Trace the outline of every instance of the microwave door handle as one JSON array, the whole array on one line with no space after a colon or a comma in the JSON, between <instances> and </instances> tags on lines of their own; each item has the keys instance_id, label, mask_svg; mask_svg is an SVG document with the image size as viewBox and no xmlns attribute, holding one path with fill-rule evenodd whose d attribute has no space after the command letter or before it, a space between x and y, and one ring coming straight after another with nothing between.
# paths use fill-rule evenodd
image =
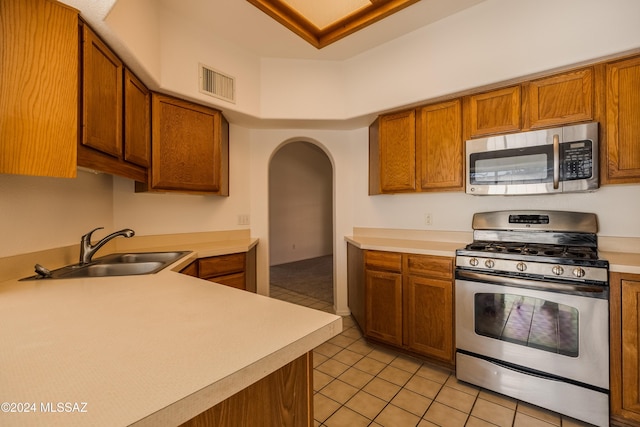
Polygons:
<instances>
[{"instance_id":1,"label":"microwave door handle","mask_svg":"<svg viewBox=\"0 0 640 427\"><path fill-rule=\"evenodd\" d=\"M559 186L560 171L559 146L559 135L555 134L557 135L553 135L553 188L558 190Z\"/></svg>"}]
</instances>

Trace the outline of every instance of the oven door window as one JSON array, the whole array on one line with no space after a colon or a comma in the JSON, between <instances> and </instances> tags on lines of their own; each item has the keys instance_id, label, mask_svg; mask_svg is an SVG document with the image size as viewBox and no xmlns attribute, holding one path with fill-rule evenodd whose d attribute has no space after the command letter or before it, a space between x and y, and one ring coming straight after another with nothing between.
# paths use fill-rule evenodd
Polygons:
<instances>
[{"instance_id":1,"label":"oven door window","mask_svg":"<svg viewBox=\"0 0 640 427\"><path fill-rule=\"evenodd\" d=\"M538 349L571 357L577 357L579 353L578 336L578 310L572 307L537 298L501 293L476 293L474 302L475 320L475 332L480 335L520 345Z\"/></svg>"},{"instance_id":2,"label":"oven door window","mask_svg":"<svg viewBox=\"0 0 640 427\"><path fill-rule=\"evenodd\" d=\"M475 153L470 154L470 178L471 184L478 185L527 184L532 183L544 183L553 181L553 147L549 144L516 149L508 149Z\"/></svg>"}]
</instances>

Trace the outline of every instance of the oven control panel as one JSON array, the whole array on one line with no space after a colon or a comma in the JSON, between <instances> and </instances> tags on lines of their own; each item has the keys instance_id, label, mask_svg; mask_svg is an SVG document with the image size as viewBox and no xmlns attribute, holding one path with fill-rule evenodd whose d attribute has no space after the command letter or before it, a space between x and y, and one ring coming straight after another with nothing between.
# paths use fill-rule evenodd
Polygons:
<instances>
[{"instance_id":1,"label":"oven control panel","mask_svg":"<svg viewBox=\"0 0 640 427\"><path fill-rule=\"evenodd\" d=\"M456 258L456 266L463 268L470 268L475 270L493 273L502 273L506 274L513 273L519 276L546 277L550 279L556 278L568 280L608 282L608 269L601 267L580 266L517 260L505 259L486 258L478 256L470 256L458 255Z\"/></svg>"}]
</instances>

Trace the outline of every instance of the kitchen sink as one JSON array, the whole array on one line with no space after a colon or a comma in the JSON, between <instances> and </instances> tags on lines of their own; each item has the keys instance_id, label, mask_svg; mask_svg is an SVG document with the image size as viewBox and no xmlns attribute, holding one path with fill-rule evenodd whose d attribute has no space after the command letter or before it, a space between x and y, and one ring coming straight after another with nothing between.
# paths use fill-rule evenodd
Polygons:
<instances>
[{"instance_id":1,"label":"kitchen sink","mask_svg":"<svg viewBox=\"0 0 640 427\"><path fill-rule=\"evenodd\" d=\"M174 251L170 252L117 253L98 258L87 264L76 264L63 267L55 270L49 271L36 264L36 269L37 275L28 277L20 280L49 279L84 278L93 277L104 277L119 276L152 274L160 271L166 267L191 252L189 251Z\"/></svg>"},{"instance_id":2,"label":"kitchen sink","mask_svg":"<svg viewBox=\"0 0 640 427\"><path fill-rule=\"evenodd\" d=\"M82 266L64 272L57 277L61 278L90 277L119 276L149 274L154 273L165 267L166 263L157 262L113 263L101 263Z\"/></svg>"},{"instance_id":3,"label":"kitchen sink","mask_svg":"<svg viewBox=\"0 0 640 427\"><path fill-rule=\"evenodd\" d=\"M154 262L171 263L190 252L186 251L177 251L175 252L157 252L135 253L116 253L99 258L95 260L96 262L114 264L147 263Z\"/></svg>"}]
</instances>

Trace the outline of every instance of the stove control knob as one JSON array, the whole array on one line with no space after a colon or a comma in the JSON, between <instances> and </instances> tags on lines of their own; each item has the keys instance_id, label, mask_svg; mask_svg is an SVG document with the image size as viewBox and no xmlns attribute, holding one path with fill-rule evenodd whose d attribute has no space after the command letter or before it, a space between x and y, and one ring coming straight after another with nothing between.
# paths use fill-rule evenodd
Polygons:
<instances>
[{"instance_id":1,"label":"stove control knob","mask_svg":"<svg viewBox=\"0 0 640 427\"><path fill-rule=\"evenodd\" d=\"M524 262L518 262L516 265L517 270L523 272L528 268Z\"/></svg>"},{"instance_id":2,"label":"stove control knob","mask_svg":"<svg viewBox=\"0 0 640 427\"><path fill-rule=\"evenodd\" d=\"M573 275L576 277L584 277L586 273L585 270L579 267L576 267L573 271Z\"/></svg>"},{"instance_id":3,"label":"stove control knob","mask_svg":"<svg viewBox=\"0 0 640 427\"><path fill-rule=\"evenodd\" d=\"M476 266L479 264L479 260L476 258L471 258L469 261L470 265L475 267Z\"/></svg>"},{"instance_id":4,"label":"stove control knob","mask_svg":"<svg viewBox=\"0 0 640 427\"><path fill-rule=\"evenodd\" d=\"M493 260L489 259L487 260L486 260L484 264L486 268L492 269L494 267L495 263Z\"/></svg>"},{"instance_id":5,"label":"stove control knob","mask_svg":"<svg viewBox=\"0 0 640 427\"><path fill-rule=\"evenodd\" d=\"M557 265L552 268L553 275L554 274L557 276L561 276L564 272L564 270L562 266Z\"/></svg>"}]
</instances>

